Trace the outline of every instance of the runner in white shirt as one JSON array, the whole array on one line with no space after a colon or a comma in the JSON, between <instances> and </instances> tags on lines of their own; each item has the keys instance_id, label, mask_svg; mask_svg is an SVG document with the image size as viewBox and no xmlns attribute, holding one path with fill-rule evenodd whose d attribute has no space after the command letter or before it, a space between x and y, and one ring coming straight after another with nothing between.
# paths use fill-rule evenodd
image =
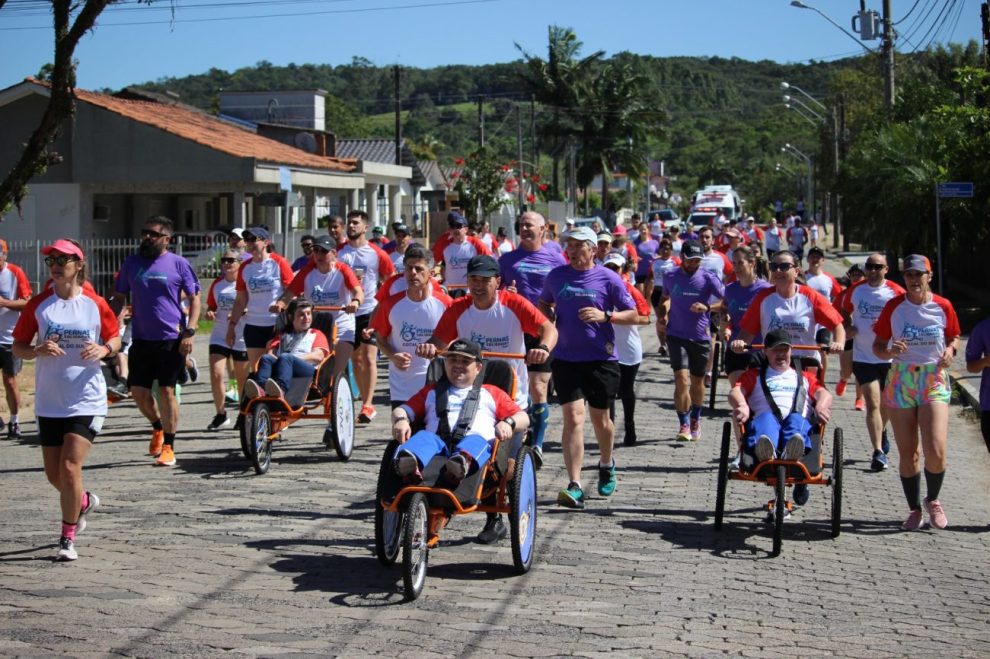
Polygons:
<instances>
[{"instance_id":1,"label":"runner in white shirt","mask_svg":"<svg viewBox=\"0 0 990 659\"><path fill-rule=\"evenodd\" d=\"M392 410L408 400L425 385L427 371L430 360L416 355L416 347L430 338L452 300L443 292L434 292L430 283L434 263L431 253L423 246L415 245L406 250L404 277L408 286L404 292L384 300L380 305L371 324L378 347L389 360L389 382Z\"/></svg>"},{"instance_id":2,"label":"runner in white shirt","mask_svg":"<svg viewBox=\"0 0 990 659\"><path fill-rule=\"evenodd\" d=\"M782 246L783 233L778 225L777 220L772 218L764 232L764 249L767 259L772 259L775 253L781 250Z\"/></svg>"},{"instance_id":3,"label":"runner in white shirt","mask_svg":"<svg viewBox=\"0 0 990 659\"><path fill-rule=\"evenodd\" d=\"M208 289L206 319L214 322L209 341L209 357L211 390L216 413L206 430L216 431L229 427L231 423L225 409L225 390L228 379L225 367L228 357L232 362L238 391L242 391L248 374L248 358L242 332L246 321L243 317L235 328L235 342L233 346L227 346L226 338L229 316L236 299L236 280L241 260L238 250L230 249L221 256L222 275L212 282Z\"/></svg>"},{"instance_id":4,"label":"runner in white shirt","mask_svg":"<svg viewBox=\"0 0 990 659\"><path fill-rule=\"evenodd\" d=\"M673 244L669 238L664 238L659 241L658 255L650 265L652 277L648 278L644 296L648 299L653 309L659 307L663 298L663 278L665 274L680 267L681 260L673 254ZM659 311L655 329L659 344L659 353L662 357L667 355L666 340L666 324L660 322Z\"/></svg>"},{"instance_id":5,"label":"runner in white shirt","mask_svg":"<svg viewBox=\"0 0 990 659\"><path fill-rule=\"evenodd\" d=\"M20 399L17 376L21 369L21 360L13 356L12 348L13 340L12 331L24 307L32 294L30 284L24 271L17 266L7 262L8 248L6 241L0 239L0 367L6 401L10 412L8 423L8 439L20 439L19 417ZM0 432L5 424L0 418Z\"/></svg>"},{"instance_id":6,"label":"runner in white shirt","mask_svg":"<svg viewBox=\"0 0 990 659\"><path fill-rule=\"evenodd\" d=\"M799 267L804 256L804 247L808 238L807 230L800 224L796 223L795 225L788 228L786 234L787 242L790 250L796 255Z\"/></svg>"},{"instance_id":7,"label":"runner in white shirt","mask_svg":"<svg viewBox=\"0 0 990 659\"><path fill-rule=\"evenodd\" d=\"M350 267L362 283L364 298L356 313L355 324L355 349L352 359L355 378L358 385L362 406L357 421L362 424L370 423L376 414L373 404L374 391L377 378L377 347L365 332L369 327L371 315L378 303L376 296L380 283L394 273L394 266L386 253L367 240L368 216L363 210L353 210L347 214L347 236L348 244L338 251L339 260Z\"/></svg>"},{"instance_id":8,"label":"runner in white shirt","mask_svg":"<svg viewBox=\"0 0 990 659\"><path fill-rule=\"evenodd\" d=\"M393 224L393 230L395 238L392 251L388 253L394 269L396 273L401 273L403 269L403 260L406 249L413 243L409 228L406 224L402 223Z\"/></svg>"},{"instance_id":9,"label":"runner in white shirt","mask_svg":"<svg viewBox=\"0 0 990 659\"><path fill-rule=\"evenodd\" d=\"M442 265L442 271L443 282L450 295L455 298L465 294L467 286L467 264L474 256L491 254L491 250L475 236L469 236L467 232L467 221L459 212L450 212L447 217L448 231L439 238L433 248L433 253L435 262Z\"/></svg>"},{"instance_id":10,"label":"runner in white shirt","mask_svg":"<svg viewBox=\"0 0 990 659\"><path fill-rule=\"evenodd\" d=\"M51 289L31 299L25 307L13 331L13 354L20 359L36 359L35 390L45 394L36 396L35 410L46 478L59 493L62 519L59 547L55 559L59 561L76 561L75 536L86 528L85 515L99 507L99 498L83 489L82 467L107 414L106 388L100 362L120 350L118 319L104 299L81 287L85 277L85 256L77 243L62 239L42 249L52 282Z\"/></svg>"},{"instance_id":11,"label":"runner in white shirt","mask_svg":"<svg viewBox=\"0 0 990 659\"><path fill-rule=\"evenodd\" d=\"M315 261L299 271L287 287L281 298L273 306L273 311L282 312L287 308L293 298L303 295L318 307L323 306L343 307L342 309L328 312L314 311L318 316L323 313L330 314L336 327L336 341L333 347L335 356L333 378L344 371L353 351L356 324L355 313L363 301L364 292L361 283L353 271L343 263L335 260L336 241L327 235L315 238L312 249Z\"/></svg>"}]
</instances>

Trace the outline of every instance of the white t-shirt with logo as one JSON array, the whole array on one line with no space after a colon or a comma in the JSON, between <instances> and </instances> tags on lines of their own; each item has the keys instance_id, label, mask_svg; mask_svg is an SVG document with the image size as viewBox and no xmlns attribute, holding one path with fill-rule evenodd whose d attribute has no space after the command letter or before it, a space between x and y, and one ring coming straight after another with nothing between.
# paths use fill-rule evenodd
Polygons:
<instances>
[{"instance_id":1,"label":"white t-shirt with logo","mask_svg":"<svg viewBox=\"0 0 990 659\"><path fill-rule=\"evenodd\" d=\"M389 369L390 398L394 401L407 401L424 386L430 360L416 355L416 347L430 339L444 313L451 303L451 299L443 293L433 293L424 300L418 302L411 299L404 293L387 299L380 305L371 324L372 329L386 340L392 351L407 353L411 356L410 366L402 371L390 362Z\"/></svg>"},{"instance_id":2,"label":"white t-shirt with logo","mask_svg":"<svg viewBox=\"0 0 990 659\"><path fill-rule=\"evenodd\" d=\"M335 261L324 275L313 263L305 265L297 274L287 288L297 296L304 295L317 306L347 306L352 300L351 291L360 288L361 284L353 271L345 264ZM332 315L337 328L337 340L352 340L356 326L354 314L339 311L327 312Z\"/></svg>"},{"instance_id":3,"label":"white t-shirt with logo","mask_svg":"<svg viewBox=\"0 0 990 659\"><path fill-rule=\"evenodd\" d=\"M256 326L269 327L274 325L278 315L268 310L281 296L293 277L290 265L283 259L267 258L259 262L247 261L242 264L238 272L236 285L237 291L247 291L247 305L245 315L247 324Z\"/></svg>"},{"instance_id":4,"label":"white t-shirt with logo","mask_svg":"<svg viewBox=\"0 0 990 659\"><path fill-rule=\"evenodd\" d=\"M227 281L224 277L220 277L210 284L207 299L207 309L213 309L216 315L212 331L209 338L209 344L227 347L226 338L229 316L236 298L236 281ZM235 328L235 340L232 350L242 352L246 350L243 335L244 327L246 323L245 316L242 316Z\"/></svg>"},{"instance_id":5,"label":"white t-shirt with logo","mask_svg":"<svg viewBox=\"0 0 990 659\"><path fill-rule=\"evenodd\" d=\"M616 350L619 364L629 366L640 364L643 356L642 343L638 325L626 325L614 324ZM644 296L631 284L627 281L623 280L629 293L632 297L636 304L637 313L642 316L650 316L650 308Z\"/></svg>"},{"instance_id":6,"label":"white t-shirt with logo","mask_svg":"<svg viewBox=\"0 0 990 659\"><path fill-rule=\"evenodd\" d=\"M852 325L857 331L853 341L853 361L868 363L889 363L889 361L878 358L873 352L872 347L875 339L874 326L887 302L897 296L904 293L904 289L897 284L886 279L880 286L873 287L864 279L853 286L843 299L842 310L849 314Z\"/></svg>"},{"instance_id":7,"label":"white t-shirt with logo","mask_svg":"<svg viewBox=\"0 0 990 659\"><path fill-rule=\"evenodd\" d=\"M798 384L798 372L792 367L781 372L769 366L766 371L766 381L767 387L782 416L785 417L792 412ZM772 410L760 381L760 369L750 368L740 378L738 383L751 411L751 419ZM808 377L804 372L799 375L804 378L807 395L804 406L799 412L805 419L809 416L814 398L820 386L816 379Z\"/></svg>"},{"instance_id":8,"label":"white t-shirt with logo","mask_svg":"<svg viewBox=\"0 0 990 659\"><path fill-rule=\"evenodd\" d=\"M904 293L888 301L874 326L875 338L888 342L899 339L906 342L907 350L894 358L894 363L923 365L938 363L946 345L961 334L957 316L950 302L940 296L933 294L931 300L922 304L915 304L909 301Z\"/></svg>"},{"instance_id":9,"label":"white t-shirt with logo","mask_svg":"<svg viewBox=\"0 0 990 659\"><path fill-rule=\"evenodd\" d=\"M673 270L680 266L680 260L672 256L666 260L659 257L653 260L651 264L651 269L654 286L662 289L664 274Z\"/></svg>"},{"instance_id":10,"label":"white t-shirt with logo","mask_svg":"<svg viewBox=\"0 0 990 659\"><path fill-rule=\"evenodd\" d=\"M20 300L30 298L32 293L30 284L24 271L17 266L7 263L0 271L0 297L9 300ZM0 311L0 345L11 345L13 341L13 329L22 311L2 307Z\"/></svg>"},{"instance_id":11,"label":"white t-shirt with logo","mask_svg":"<svg viewBox=\"0 0 990 659\"><path fill-rule=\"evenodd\" d=\"M521 409L506 393L496 386L486 384L481 387L477 412L466 435L477 434L489 441L495 439L495 427L496 423L517 413ZM429 432L436 433L439 426L439 419L437 415L435 384L423 388L402 406L409 417L411 422L418 418L424 419L425 429ZM471 388L456 388L452 386L448 390L448 423L451 430L455 427L462 408Z\"/></svg>"},{"instance_id":12,"label":"white t-shirt with logo","mask_svg":"<svg viewBox=\"0 0 990 659\"><path fill-rule=\"evenodd\" d=\"M375 296L377 292L379 284L394 273L394 267L390 258L385 252L371 242L359 248L355 248L349 244L342 248L338 253L338 261L350 267L362 286L364 298L356 313L357 316L367 315L377 306L378 302Z\"/></svg>"},{"instance_id":13,"label":"white t-shirt with logo","mask_svg":"<svg viewBox=\"0 0 990 659\"><path fill-rule=\"evenodd\" d=\"M36 335L39 343L49 340L56 342L66 353L58 356L38 356L36 360L36 391L43 394L35 398L35 415L41 417L65 418L79 416L107 416L106 386L99 360L85 360L79 355L88 343L103 344L119 334L118 320L103 298L87 290L83 290L73 298L63 299L50 290L31 299L24 309L14 329L14 341L30 344Z\"/></svg>"},{"instance_id":14,"label":"white t-shirt with logo","mask_svg":"<svg viewBox=\"0 0 990 659\"><path fill-rule=\"evenodd\" d=\"M786 332L794 345L815 345L815 337L818 324L831 330L843 321L841 315L829 303L827 299L809 287L800 285L795 294L787 298L781 297L774 287L765 289L757 293L740 322L741 329L753 336L765 336L769 331L781 329ZM792 354L797 357L806 357L820 362L820 353L816 350L803 350L795 349Z\"/></svg>"}]
</instances>

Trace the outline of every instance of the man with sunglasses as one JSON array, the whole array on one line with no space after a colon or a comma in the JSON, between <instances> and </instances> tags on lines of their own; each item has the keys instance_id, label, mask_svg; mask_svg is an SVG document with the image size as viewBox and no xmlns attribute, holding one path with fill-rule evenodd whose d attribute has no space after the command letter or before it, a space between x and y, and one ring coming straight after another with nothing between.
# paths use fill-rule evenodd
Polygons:
<instances>
[{"instance_id":1,"label":"man with sunglasses","mask_svg":"<svg viewBox=\"0 0 990 659\"><path fill-rule=\"evenodd\" d=\"M881 405L881 393L885 387L892 360L877 358L872 349L875 338L874 326L887 302L893 298L904 293L904 288L886 279L887 267L886 257L881 252L869 255L865 265L866 278L851 287L848 294L843 296L840 308L853 341L853 372L866 404L866 425L873 449L870 468L874 471L884 471L888 465L889 442L886 427L888 419L887 408Z\"/></svg>"},{"instance_id":2,"label":"man with sunglasses","mask_svg":"<svg viewBox=\"0 0 990 659\"><path fill-rule=\"evenodd\" d=\"M315 237L309 234L302 236L300 244L303 254L293 261L291 268L293 272L298 272L308 264L314 262L314 258L312 253Z\"/></svg>"},{"instance_id":3,"label":"man with sunglasses","mask_svg":"<svg viewBox=\"0 0 990 659\"><path fill-rule=\"evenodd\" d=\"M464 216L453 210L447 215L448 231L438 239L432 250L435 262L441 265L442 278L450 296L456 298L466 294L467 284L467 264L474 256L492 254L487 246L477 237L468 235L468 224Z\"/></svg>"},{"instance_id":4,"label":"man with sunglasses","mask_svg":"<svg viewBox=\"0 0 990 659\"><path fill-rule=\"evenodd\" d=\"M186 259L169 252L167 248L173 233L173 223L169 218L157 216L149 219L142 230L138 253L127 258L122 265L110 303L117 317L130 295L132 312L132 343L129 355L130 370L128 380L132 395L138 407L151 424L153 430L148 450L160 467L175 465L174 443L179 421L179 406L175 394L175 386L186 366L186 356L191 353L200 314L200 286L194 271ZM183 293L189 302L188 318L184 312L181 302ZM156 380L159 388L158 404L152 394L152 386Z\"/></svg>"},{"instance_id":5,"label":"man with sunglasses","mask_svg":"<svg viewBox=\"0 0 990 659\"><path fill-rule=\"evenodd\" d=\"M0 239L0 366L6 400L10 414L7 426L8 439L21 439L18 416L20 401L17 378L22 366L22 361L13 355L13 330L23 309L32 295L30 284L24 271L19 267L7 261L8 249L6 241ZM0 419L0 431L4 422Z\"/></svg>"}]
</instances>

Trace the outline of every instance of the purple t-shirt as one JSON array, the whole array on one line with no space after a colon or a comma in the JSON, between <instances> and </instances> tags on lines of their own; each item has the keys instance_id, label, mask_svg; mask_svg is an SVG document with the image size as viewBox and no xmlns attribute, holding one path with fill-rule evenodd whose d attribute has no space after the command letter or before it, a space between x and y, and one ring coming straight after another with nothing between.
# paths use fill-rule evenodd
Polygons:
<instances>
[{"instance_id":1,"label":"purple t-shirt","mask_svg":"<svg viewBox=\"0 0 990 659\"><path fill-rule=\"evenodd\" d=\"M966 351L966 361L976 361L990 354L990 318L983 320L974 327L967 342ZM984 368L981 375L980 398L980 409L985 412L990 410L990 368Z\"/></svg>"},{"instance_id":2,"label":"purple t-shirt","mask_svg":"<svg viewBox=\"0 0 990 659\"><path fill-rule=\"evenodd\" d=\"M552 240L544 243L543 247L559 254L564 255L564 250L561 244Z\"/></svg>"},{"instance_id":3,"label":"purple t-shirt","mask_svg":"<svg viewBox=\"0 0 990 659\"><path fill-rule=\"evenodd\" d=\"M710 313L697 314L689 309L696 301L708 304L711 299L722 299L724 295L724 286L715 274L710 271L699 268L694 274L689 274L680 267L665 273L663 280L664 294L670 296L671 303L668 318L667 335L686 340L697 341L705 341L709 339Z\"/></svg>"},{"instance_id":4,"label":"purple t-shirt","mask_svg":"<svg viewBox=\"0 0 990 659\"><path fill-rule=\"evenodd\" d=\"M744 287L737 281L726 286L723 300L723 304L729 315L729 325L731 329L731 340L736 340L741 330L739 323L746 312L751 302L757 293L764 289L769 288L773 285L762 279L757 279L748 287ZM762 344L762 335L753 338L752 343Z\"/></svg>"},{"instance_id":5,"label":"purple t-shirt","mask_svg":"<svg viewBox=\"0 0 990 659\"><path fill-rule=\"evenodd\" d=\"M549 248L548 243L535 251L529 251L519 247L503 255L499 259L502 285L506 287L511 286L514 280L518 293L534 304L538 302L547 275L555 268L567 264L561 252Z\"/></svg>"},{"instance_id":6,"label":"purple t-shirt","mask_svg":"<svg viewBox=\"0 0 990 659\"><path fill-rule=\"evenodd\" d=\"M580 271L567 264L556 268L547 275L540 300L555 305L556 325L559 335L558 341L553 353L553 358L572 362L595 361L616 361L615 335L612 323L587 323L578 319L578 311L582 308L591 306L604 311L622 311L635 308L635 303L619 276L607 268L597 265L586 271Z\"/></svg>"},{"instance_id":7,"label":"purple t-shirt","mask_svg":"<svg viewBox=\"0 0 990 659\"><path fill-rule=\"evenodd\" d=\"M656 258L659 248L659 242L651 238L650 240L636 242L635 246L640 259L635 273L637 277L645 277L649 275L651 262Z\"/></svg>"},{"instance_id":8,"label":"purple t-shirt","mask_svg":"<svg viewBox=\"0 0 990 659\"><path fill-rule=\"evenodd\" d=\"M192 268L186 259L167 251L151 261L137 254L127 257L121 267L115 287L116 293L130 294L132 310L132 332L135 339L155 341L176 339L186 324L181 304L181 291L189 297L200 293L200 285Z\"/></svg>"}]
</instances>

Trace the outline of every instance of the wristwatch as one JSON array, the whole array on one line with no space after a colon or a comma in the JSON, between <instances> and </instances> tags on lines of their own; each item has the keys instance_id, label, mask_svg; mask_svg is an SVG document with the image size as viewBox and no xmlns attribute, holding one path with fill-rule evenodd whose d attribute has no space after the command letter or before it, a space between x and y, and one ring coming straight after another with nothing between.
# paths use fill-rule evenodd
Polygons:
<instances>
[{"instance_id":1,"label":"wristwatch","mask_svg":"<svg viewBox=\"0 0 990 659\"><path fill-rule=\"evenodd\" d=\"M607 323L611 322L613 314L614 313L610 310L606 310L608 311L604 311L604 314L605 318L603 322Z\"/></svg>"},{"instance_id":2,"label":"wristwatch","mask_svg":"<svg viewBox=\"0 0 990 659\"><path fill-rule=\"evenodd\" d=\"M189 338L193 337L196 333L196 329L194 328L187 328L183 330L182 335L183 338Z\"/></svg>"},{"instance_id":3,"label":"wristwatch","mask_svg":"<svg viewBox=\"0 0 990 659\"><path fill-rule=\"evenodd\" d=\"M512 430L515 430L516 426L516 423L513 417L507 417L501 420L508 425L509 425Z\"/></svg>"}]
</instances>

